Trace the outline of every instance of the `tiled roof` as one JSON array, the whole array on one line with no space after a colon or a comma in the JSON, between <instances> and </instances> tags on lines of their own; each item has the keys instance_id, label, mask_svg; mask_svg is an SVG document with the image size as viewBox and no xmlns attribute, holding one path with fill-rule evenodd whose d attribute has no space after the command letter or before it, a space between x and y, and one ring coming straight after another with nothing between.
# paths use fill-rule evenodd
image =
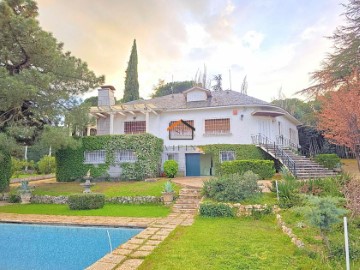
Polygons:
<instances>
[{"instance_id":1,"label":"tiled roof","mask_svg":"<svg viewBox=\"0 0 360 270\"><path fill-rule=\"evenodd\" d=\"M229 90L222 91L211 91L211 96L207 100L201 101L197 101L187 102L184 93L179 93L171 95L168 95L147 100L138 100L129 102L124 104L153 104L156 108L163 109L180 109L193 108L216 107L224 106L241 105L272 105L266 102L235 91Z\"/></svg>"}]
</instances>

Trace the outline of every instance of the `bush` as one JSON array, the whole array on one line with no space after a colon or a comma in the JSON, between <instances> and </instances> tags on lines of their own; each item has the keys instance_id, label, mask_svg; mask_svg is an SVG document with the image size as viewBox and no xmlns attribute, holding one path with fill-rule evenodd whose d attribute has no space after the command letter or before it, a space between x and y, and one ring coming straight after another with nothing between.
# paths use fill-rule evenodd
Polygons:
<instances>
[{"instance_id":1,"label":"bush","mask_svg":"<svg viewBox=\"0 0 360 270\"><path fill-rule=\"evenodd\" d=\"M305 193L309 195L322 196L343 197L343 193L342 195L341 191L343 189L343 185L342 181L341 176L336 176L338 177L331 177L320 179L311 179L305 182L300 182L299 185L299 190L301 193Z\"/></svg>"},{"instance_id":2,"label":"bush","mask_svg":"<svg viewBox=\"0 0 360 270\"><path fill-rule=\"evenodd\" d=\"M236 160L232 161L227 161L222 163L221 166L221 175L238 173L242 174L246 172L247 171L251 171L256 174L262 179L268 179L275 175L274 161L268 160Z\"/></svg>"},{"instance_id":3,"label":"bush","mask_svg":"<svg viewBox=\"0 0 360 270\"><path fill-rule=\"evenodd\" d=\"M251 172L247 172L243 174L238 174L226 175L215 178L209 180L204 183L203 192L206 197L211 198L217 201L226 202L239 202L252 197L259 195L259 188L257 184L258 176Z\"/></svg>"},{"instance_id":4,"label":"bush","mask_svg":"<svg viewBox=\"0 0 360 270\"><path fill-rule=\"evenodd\" d=\"M178 171L178 163L174 160L168 160L164 162L164 172L168 178L174 178Z\"/></svg>"},{"instance_id":5,"label":"bush","mask_svg":"<svg viewBox=\"0 0 360 270\"><path fill-rule=\"evenodd\" d=\"M21 198L20 195L16 194L13 194L13 193L9 195L9 197L8 202L11 203L19 203L21 202Z\"/></svg>"},{"instance_id":6,"label":"bush","mask_svg":"<svg viewBox=\"0 0 360 270\"><path fill-rule=\"evenodd\" d=\"M329 169L334 169L340 162L340 158L335 154L320 154L315 156L315 161L320 164Z\"/></svg>"},{"instance_id":7,"label":"bush","mask_svg":"<svg viewBox=\"0 0 360 270\"><path fill-rule=\"evenodd\" d=\"M200 205L200 214L201 216L212 217L234 217L235 215L233 209L229 206L225 204L221 203L205 203Z\"/></svg>"},{"instance_id":8,"label":"bush","mask_svg":"<svg viewBox=\"0 0 360 270\"><path fill-rule=\"evenodd\" d=\"M299 206L302 204L302 200L298 192L299 183L295 178L289 171L286 167L282 167L281 174L283 180L282 181L278 181L278 185L279 205L282 208L290 208L294 206ZM276 187L275 189L276 184L274 180L273 185L274 185L273 189L276 193Z\"/></svg>"},{"instance_id":9,"label":"bush","mask_svg":"<svg viewBox=\"0 0 360 270\"><path fill-rule=\"evenodd\" d=\"M68 199L68 204L70 209L73 210L77 210L96 209L101 208L104 206L105 202L105 196L104 194L90 193L88 194L80 194L70 195Z\"/></svg>"},{"instance_id":10,"label":"bush","mask_svg":"<svg viewBox=\"0 0 360 270\"><path fill-rule=\"evenodd\" d=\"M3 152L0 151L0 192L2 192L8 189L11 176L11 158L10 154Z\"/></svg>"},{"instance_id":11,"label":"bush","mask_svg":"<svg viewBox=\"0 0 360 270\"><path fill-rule=\"evenodd\" d=\"M44 156L38 163L38 168L40 173L42 174L46 174L55 173L56 168L56 164L55 157L49 156Z\"/></svg>"}]
</instances>

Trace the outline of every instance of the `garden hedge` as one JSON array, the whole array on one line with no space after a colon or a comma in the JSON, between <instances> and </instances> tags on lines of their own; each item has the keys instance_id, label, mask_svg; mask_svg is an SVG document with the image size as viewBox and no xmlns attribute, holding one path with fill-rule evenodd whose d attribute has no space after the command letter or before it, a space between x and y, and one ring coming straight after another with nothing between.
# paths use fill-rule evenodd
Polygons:
<instances>
[{"instance_id":1,"label":"garden hedge","mask_svg":"<svg viewBox=\"0 0 360 270\"><path fill-rule=\"evenodd\" d=\"M11 157L9 153L4 152L0 152L0 192L2 192L8 189L10 181L11 175Z\"/></svg>"},{"instance_id":2,"label":"garden hedge","mask_svg":"<svg viewBox=\"0 0 360 270\"><path fill-rule=\"evenodd\" d=\"M103 208L103 207L105 203L105 196L104 194L92 193L88 193L86 194L78 194L70 195L68 199L68 204L70 209L73 210L81 210L94 209Z\"/></svg>"},{"instance_id":3,"label":"garden hedge","mask_svg":"<svg viewBox=\"0 0 360 270\"><path fill-rule=\"evenodd\" d=\"M340 162L341 161L339 157L335 154L319 154L315 156L315 161L320 164L329 169L334 169Z\"/></svg>"},{"instance_id":4,"label":"garden hedge","mask_svg":"<svg viewBox=\"0 0 360 270\"><path fill-rule=\"evenodd\" d=\"M274 163L274 161L270 160L236 160L232 161L226 161L221 164L221 173L222 175L238 173L241 174L245 173L247 171L251 171L256 174L262 179L269 179L274 176L275 172Z\"/></svg>"},{"instance_id":5,"label":"garden hedge","mask_svg":"<svg viewBox=\"0 0 360 270\"><path fill-rule=\"evenodd\" d=\"M149 177L154 177L158 172L161 160L161 154L163 150L163 140L149 134L139 134L135 135L114 135L92 136L81 138L81 146L76 149L63 149L56 152L56 180L64 182L82 179L89 169L93 178L108 178L107 172L110 166L115 165L114 154L116 150L130 150L134 151L137 157L137 161L133 163L121 163L122 172L121 179L129 179L140 180ZM93 150L106 150L107 153L105 163L96 165L92 164L84 164L84 152Z\"/></svg>"},{"instance_id":6,"label":"garden hedge","mask_svg":"<svg viewBox=\"0 0 360 270\"><path fill-rule=\"evenodd\" d=\"M220 154L221 151L235 151L235 160L248 160L252 159L261 160L273 159L268 154L263 151L258 147L254 145L247 145L225 144L214 144L212 145L206 145L198 147L203 150L205 154L211 154L213 158L213 166L215 170L216 175L222 175L221 169Z\"/></svg>"},{"instance_id":7,"label":"garden hedge","mask_svg":"<svg viewBox=\"0 0 360 270\"><path fill-rule=\"evenodd\" d=\"M235 215L234 211L229 205L222 203L204 203L200 205L200 209L199 210L200 216L211 217L234 217Z\"/></svg>"}]
</instances>

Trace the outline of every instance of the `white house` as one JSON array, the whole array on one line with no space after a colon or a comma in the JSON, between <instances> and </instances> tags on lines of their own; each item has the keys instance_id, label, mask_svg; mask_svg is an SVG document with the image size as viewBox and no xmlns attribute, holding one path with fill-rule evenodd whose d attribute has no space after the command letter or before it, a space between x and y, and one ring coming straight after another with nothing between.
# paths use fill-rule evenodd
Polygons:
<instances>
[{"instance_id":1,"label":"white house","mask_svg":"<svg viewBox=\"0 0 360 270\"><path fill-rule=\"evenodd\" d=\"M213 144L252 144L252 135L261 134L273 141L284 138L298 145L298 137L297 126L301 123L283 109L266 102L232 90L212 91L199 87L194 87L183 92L147 100L138 100L119 105L115 105L114 93L115 89L111 86L103 86L98 92L98 107L91 107L91 114L97 117L97 135L114 134L125 134L150 133L162 139L164 143L163 161L170 159L178 160L180 170L186 175L209 175L213 173L211 156L203 154L197 146ZM226 151L219 154L220 161L235 159L234 152Z\"/></svg>"}]
</instances>

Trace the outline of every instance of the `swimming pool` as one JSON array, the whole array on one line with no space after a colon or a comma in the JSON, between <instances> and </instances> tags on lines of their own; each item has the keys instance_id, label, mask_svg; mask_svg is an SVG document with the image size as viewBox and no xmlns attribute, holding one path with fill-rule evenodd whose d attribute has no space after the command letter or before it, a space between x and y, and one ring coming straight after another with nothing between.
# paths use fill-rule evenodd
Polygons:
<instances>
[{"instance_id":1,"label":"swimming pool","mask_svg":"<svg viewBox=\"0 0 360 270\"><path fill-rule=\"evenodd\" d=\"M49 269L54 270L58 269L75 270L84 269L110 252L110 246L108 232L110 236L112 247L115 248L143 230L142 229L126 228L92 227L69 226L47 225L19 224L0 223L0 270L10 270L14 269L19 270L28 269L45 270Z\"/></svg>"}]
</instances>

